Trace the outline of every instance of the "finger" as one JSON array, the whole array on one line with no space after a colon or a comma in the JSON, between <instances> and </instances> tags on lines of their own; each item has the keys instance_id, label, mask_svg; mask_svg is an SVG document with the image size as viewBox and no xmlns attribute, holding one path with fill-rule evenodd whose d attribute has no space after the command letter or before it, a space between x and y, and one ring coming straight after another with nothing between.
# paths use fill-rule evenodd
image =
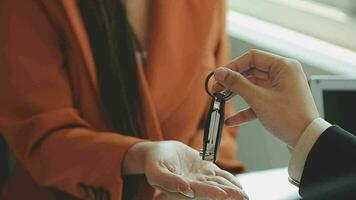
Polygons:
<instances>
[{"instance_id":1,"label":"finger","mask_svg":"<svg viewBox=\"0 0 356 200\"><path fill-rule=\"evenodd\" d=\"M248 197L243 190L237 187L232 187L222 184L212 181L206 181L207 184L213 185L222 189L226 192L226 196L225 199L233 199L240 200L247 199Z\"/></svg>"},{"instance_id":2,"label":"finger","mask_svg":"<svg viewBox=\"0 0 356 200\"><path fill-rule=\"evenodd\" d=\"M227 89L220 83L219 82L215 82L212 87L211 91L212 93L221 92ZM251 81L250 77L251 78L256 79L256 77L252 75L251 71L253 70L249 70L240 74L242 74L242 75L252 82L253 82L255 81Z\"/></svg>"},{"instance_id":3,"label":"finger","mask_svg":"<svg viewBox=\"0 0 356 200\"><path fill-rule=\"evenodd\" d=\"M256 68L262 71L269 72L272 66L279 60L283 60L283 57L267 52L258 50L257 50L251 50L239 57L234 60L229 64L226 67L241 73L249 70L252 68Z\"/></svg>"},{"instance_id":4,"label":"finger","mask_svg":"<svg viewBox=\"0 0 356 200\"><path fill-rule=\"evenodd\" d=\"M256 113L251 109L253 108L248 108L241 111L240 111L236 114L227 118L225 121L225 124L229 126L234 126L243 124L256 119L257 118Z\"/></svg>"},{"instance_id":5,"label":"finger","mask_svg":"<svg viewBox=\"0 0 356 200\"><path fill-rule=\"evenodd\" d=\"M226 88L220 84L218 83L214 83L213 87L212 85L212 90L211 90L213 94L219 92L224 92L222 91L226 90ZM229 98L229 99L235 96L236 94L234 92L230 91L232 93L230 97Z\"/></svg>"},{"instance_id":6,"label":"finger","mask_svg":"<svg viewBox=\"0 0 356 200\"><path fill-rule=\"evenodd\" d=\"M251 82L255 84L257 84L257 80L258 80L255 76L251 75L247 76L246 75L246 79Z\"/></svg>"},{"instance_id":7,"label":"finger","mask_svg":"<svg viewBox=\"0 0 356 200\"><path fill-rule=\"evenodd\" d=\"M208 181L212 181L220 184L223 185L233 188L238 189L236 188L240 188L238 186L233 184L233 183L226 179L220 176L210 176L205 179Z\"/></svg>"},{"instance_id":8,"label":"finger","mask_svg":"<svg viewBox=\"0 0 356 200\"><path fill-rule=\"evenodd\" d=\"M243 189L242 185L238 182L235 176L228 172L223 170L218 170L217 172L216 170L216 175L219 176L220 176L228 180L235 185L240 188Z\"/></svg>"},{"instance_id":9,"label":"finger","mask_svg":"<svg viewBox=\"0 0 356 200\"><path fill-rule=\"evenodd\" d=\"M221 92L225 90L225 87L219 83L217 82L213 84L211 91L213 94L219 92Z\"/></svg>"},{"instance_id":10,"label":"finger","mask_svg":"<svg viewBox=\"0 0 356 200\"><path fill-rule=\"evenodd\" d=\"M271 77L269 77L269 73L267 72L265 72L261 70L255 68L251 70L250 69L250 74L248 75L253 75L255 77L259 79L266 80L267 80Z\"/></svg>"},{"instance_id":11,"label":"finger","mask_svg":"<svg viewBox=\"0 0 356 200\"><path fill-rule=\"evenodd\" d=\"M214 75L216 80L227 89L237 94L238 94L246 100L249 105L253 104L256 100L261 98L260 93L261 95L261 88L245 78L244 76L237 72L235 72L227 68L222 67L215 70Z\"/></svg>"},{"instance_id":12,"label":"finger","mask_svg":"<svg viewBox=\"0 0 356 200\"><path fill-rule=\"evenodd\" d=\"M182 176L171 173L168 169L164 168L165 169L160 168L160 172L155 174L151 177L148 179L150 184L151 185L157 187L162 188L167 191L172 192L176 192L184 194L185 196L194 197L194 193L190 187L188 180L187 180L183 177Z\"/></svg>"},{"instance_id":13,"label":"finger","mask_svg":"<svg viewBox=\"0 0 356 200\"><path fill-rule=\"evenodd\" d=\"M168 200L175 199L186 200L190 200L194 198L192 197L188 197L182 194L173 192L166 191L166 190L160 187L153 187L159 190L161 192L154 198L157 200Z\"/></svg>"},{"instance_id":14,"label":"finger","mask_svg":"<svg viewBox=\"0 0 356 200\"><path fill-rule=\"evenodd\" d=\"M270 82L269 79L270 78L269 73L262 71L254 68L242 73L240 73L250 81L256 84L257 83L259 83ZM227 89L223 86L223 85L218 82L217 82L213 84L212 89L212 93L221 92ZM258 84L256 85L260 85L262 84Z\"/></svg>"},{"instance_id":15,"label":"finger","mask_svg":"<svg viewBox=\"0 0 356 200\"><path fill-rule=\"evenodd\" d=\"M201 198L220 199L225 199L227 194L225 191L217 186L210 184L206 183L206 181L202 182L203 181L195 181L195 180L190 182L190 185L195 194L195 198Z\"/></svg>"}]
</instances>

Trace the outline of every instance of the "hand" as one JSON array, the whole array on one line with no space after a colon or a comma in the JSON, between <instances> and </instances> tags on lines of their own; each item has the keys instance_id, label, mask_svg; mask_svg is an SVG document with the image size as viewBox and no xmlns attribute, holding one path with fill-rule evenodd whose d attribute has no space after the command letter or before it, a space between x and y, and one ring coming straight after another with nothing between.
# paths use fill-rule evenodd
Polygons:
<instances>
[{"instance_id":1,"label":"hand","mask_svg":"<svg viewBox=\"0 0 356 200\"><path fill-rule=\"evenodd\" d=\"M315 118L319 117L315 104L308 86L306 77L299 62L295 60L290 59L262 51L252 50L231 62L226 68L222 67L217 69L214 74L215 78L218 82L213 87L213 91L216 92L227 89L241 96L251 107L246 109L226 119L226 125L238 125L258 118L267 130L286 143L290 146L294 148L304 130Z\"/></svg>"},{"instance_id":2,"label":"hand","mask_svg":"<svg viewBox=\"0 0 356 200\"><path fill-rule=\"evenodd\" d=\"M159 142L142 142L131 147L137 149L133 151L141 151L145 152L143 157L139 159L143 160L143 170L150 185L162 192L158 197L158 199L240 199L249 199L244 193L240 185L235 179L233 175L221 169L211 162L204 161L200 158L199 153L195 150L182 143L174 141L163 141Z\"/></svg>"}]
</instances>

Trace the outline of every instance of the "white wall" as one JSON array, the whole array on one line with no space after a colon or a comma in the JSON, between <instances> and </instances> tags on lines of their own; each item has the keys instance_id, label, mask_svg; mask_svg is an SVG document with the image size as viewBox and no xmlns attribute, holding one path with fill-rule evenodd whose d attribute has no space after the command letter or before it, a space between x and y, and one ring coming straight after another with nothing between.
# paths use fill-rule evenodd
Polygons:
<instances>
[{"instance_id":1,"label":"white wall","mask_svg":"<svg viewBox=\"0 0 356 200\"><path fill-rule=\"evenodd\" d=\"M239 147L238 154L238 159L243 161L247 166L247 171L253 171L273 168L287 166L289 161L290 155L287 148L285 144L280 141L269 134L262 126L259 121L255 121L248 124L242 125L240 130L240 134L238 140ZM262 49L258 47L240 40L234 38L230 38L231 44L231 53L232 57L236 57L251 49L257 48L258 49ZM308 66L302 63L307 76L319 74L325 75L330 73L321 70L310 66ZM235 105L235 109L238 110L247 106L245 102L239 97L234 99Z\"/></svg>"}]
</instances>

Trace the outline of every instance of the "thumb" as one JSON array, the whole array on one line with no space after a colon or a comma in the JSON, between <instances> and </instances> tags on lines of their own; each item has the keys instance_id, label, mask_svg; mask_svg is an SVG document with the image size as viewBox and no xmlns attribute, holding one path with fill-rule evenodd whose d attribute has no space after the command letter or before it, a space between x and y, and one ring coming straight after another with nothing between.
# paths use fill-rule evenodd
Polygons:
<instances>
[{"instance_id":1,"label":"thumb","mask_svg":"<svg viewBox=\"0 0 356 200\"><path fill-rule=\"evenodd\" d=\"M230 69L223 67L219 67L221 68L216 69L214 73L214 76L217 82L218 82L222 85L227 89L235 93L240 95L243 98L251 105L255 100L256 99L260 98L259 96L260 92L260 88L256 85L247 79L241 74Z\"/></svg>"},{"instance_id":2,"label":"thumb","mask_svg":"<svg viewBox=\"0 0 356 200\"><path fill-rule=\"evenodd\" d=\"M257 117L255 112L254 112L252 108L248 108L240 111L236 114L227 118L225 122L227 124L225 125L232 126L240 125L242 124L253 120Z\"/></svg>"}]
</instances>

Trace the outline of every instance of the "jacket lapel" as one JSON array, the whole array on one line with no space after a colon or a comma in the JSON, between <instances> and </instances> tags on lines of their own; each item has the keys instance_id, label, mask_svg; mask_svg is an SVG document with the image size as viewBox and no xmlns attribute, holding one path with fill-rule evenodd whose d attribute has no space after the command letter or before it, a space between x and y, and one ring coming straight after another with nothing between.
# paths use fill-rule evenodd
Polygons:
<instances>
[{"instance_id":1,"label":"jacket lapel","mask_svg":"<svg viewBox=\"0 0 356 200\"><path fill-rule=\"evenodd\" d=\"M75 0L60 0L67 16L72 30L79 45L84 59L87 70L89 72L90 78L95 87L95 88L98 93L98 82L96 74L95 64L93 55L91 49L88 35L86 31L84 23L81 16L79 8ZM147 138L154 140L163 140L158 118L156 115L156 108L155 108L151 97L150 90L147 83L144 71L139 59L138 60L138 69L140 80L141 87L142 91L143 110L145 117L145 125L147 133Z\"/></svg>"},{"instance_id":2,"label":"jacket lapel","mask_svg":"<svg viewBox=\"0 0 356 200\"><path fill-rule=\"evenodd\" d=\"M86 32L85 26L80 14L78 6L75 0L61 0L61 2L65 11L74 34L77 40L81 50L87 69L88 73L96 91L97 93L98 91L98 85L94 61L94 58L91 49L88 36Z\"/></svg>"}]
</instances>

